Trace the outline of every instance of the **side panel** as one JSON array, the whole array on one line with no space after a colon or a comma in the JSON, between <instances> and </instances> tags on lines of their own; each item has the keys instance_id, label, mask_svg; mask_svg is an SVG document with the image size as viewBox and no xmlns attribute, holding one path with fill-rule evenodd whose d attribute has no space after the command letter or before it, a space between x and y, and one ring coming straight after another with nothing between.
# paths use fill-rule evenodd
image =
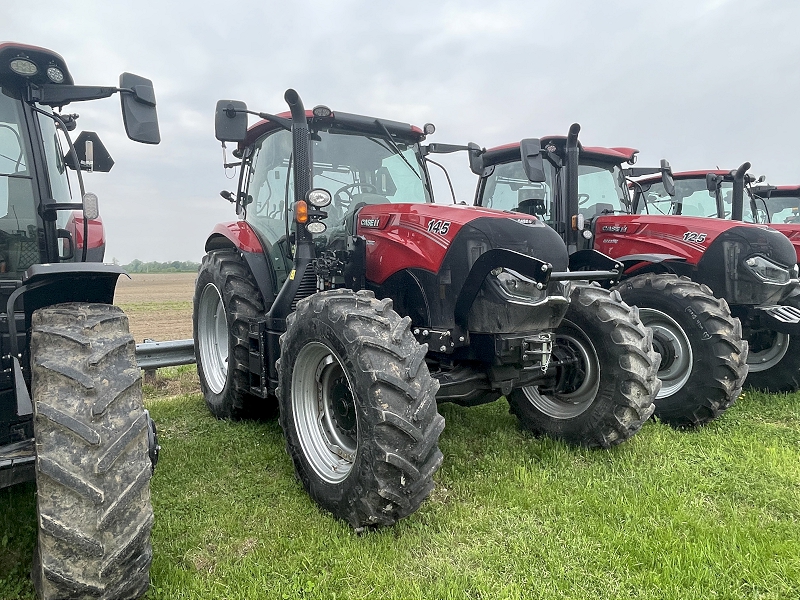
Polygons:
<instances>
[{"instance_id":1,"label":"side panel","mask_svg":"<svg viewBox=\"0 0 800 600\"><path fill-rule=\"evenodd\" d=\"M613 258L642 254L670 254L683 258L688 264L696 265L713 241L723 232L741 223L733 224L729 221L712 218L675 216L633 215L610 215L596 218L594 222L594 248Z\"/></svg>"},{"instance_id":2,"label":"side panel","mask_svg":"<svg viewBox=\"0 0 800 600\"><path fill-rule=\"evenodd\" d=\"M406 269L420 270L437 274L453 241L464 226L497 219L508 223L514 233L497 239L488 229L487 234L491 240L486 248L497 247L523 251L526 246L535 246L539 238L546 237L550 229L536 218L525 214L457 205L415 204L383 204L366 206L359 212L356 222L356 234L365 238L367 259L366 278L379 285L392 275ZM558 259L553 261L556 271L566 267L566 255L564 250L564 265L555 265L561 260L560 243L558 248L551 249ZM479 252L471 260L477 259Z\"/></svg>"}]
</instances>

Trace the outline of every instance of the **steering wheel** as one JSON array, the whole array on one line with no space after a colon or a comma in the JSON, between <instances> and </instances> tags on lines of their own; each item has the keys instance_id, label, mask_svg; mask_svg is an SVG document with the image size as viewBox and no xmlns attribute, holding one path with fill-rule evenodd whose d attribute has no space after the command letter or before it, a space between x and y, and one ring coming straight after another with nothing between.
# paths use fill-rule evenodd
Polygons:
<instances>
[{"instance_id":1,"label":"steering wheel","mask_svg":"<svg viewBox=\"0 0 800 600\"><path fill-rule=\"evenodd\" d=\"M579 205L583 205L587 203L590 198L590 194L580 193L578 195L578 203Z\"/></svg>"},{"instance_id":2,"label":"steering wheel","mask_svg":"<svg viewBox=\"0 0 800 600\"><path fill-rule=\"evenodd\" d=\"M355 183L347 184L338 189L333 195L333 200L343 207L345 211L349 208L349 206L353 199L354 194L350 191L359 188L363 194L364 190L369 193L377 193L377 187L371 184L356 182ZM346 194L348 198L341 197L340 199L340 194Z\"/></svg>"}]
</instances>

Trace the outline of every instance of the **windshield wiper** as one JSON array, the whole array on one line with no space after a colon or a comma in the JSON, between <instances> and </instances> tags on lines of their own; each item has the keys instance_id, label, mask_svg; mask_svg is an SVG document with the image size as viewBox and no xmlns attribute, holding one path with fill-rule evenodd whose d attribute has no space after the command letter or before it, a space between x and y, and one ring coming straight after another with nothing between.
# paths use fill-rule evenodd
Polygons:
<instances>
[{"instance_id":1,"label":"windshield wiper","mask_svg":"<svg viewBox=\"0 0 800 600\"><path fill-rule=\"evenodd\" d=\"M393 149L401 158L407 165L417 177L420 181L422 180L421 176L417 172L408 160L404 156L399 148L394 141L390 133L383 123L379 119L375 119L375 123L379 125L383 130L387 136L387 140Z\"/></svg>"}]
</instances>

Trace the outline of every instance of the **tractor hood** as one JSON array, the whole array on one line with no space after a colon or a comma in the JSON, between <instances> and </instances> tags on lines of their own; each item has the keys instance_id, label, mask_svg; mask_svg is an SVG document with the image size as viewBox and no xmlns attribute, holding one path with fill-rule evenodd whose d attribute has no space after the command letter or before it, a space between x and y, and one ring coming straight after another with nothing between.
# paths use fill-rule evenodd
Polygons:
<instances>
[{"instance_id":1,"label":"tractor hood","mask_svg":"<svg viewBox=\"0 0 800 600\"><path fill-rule=\"evenodd\" d=\"M498 248L513 250L551 264L554 272L567 270L568 256L565 246L557 233L537 218L527 214L459 205L415 204L381 204L364 206L357 214L355 223L357 235L365 237L367 246L367 279L378 284L402 269L419 269L433 273L439 272L447 254L451 248L459 254L464 253L467 267L471 267L479 256L488 250Z\"/></svg>"}]
</instances>

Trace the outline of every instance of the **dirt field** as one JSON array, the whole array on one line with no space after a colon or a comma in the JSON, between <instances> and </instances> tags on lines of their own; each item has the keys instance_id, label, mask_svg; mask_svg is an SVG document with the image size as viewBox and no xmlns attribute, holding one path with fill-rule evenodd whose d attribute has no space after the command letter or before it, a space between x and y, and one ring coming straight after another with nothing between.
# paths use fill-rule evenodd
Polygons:
<instances>
[{"instance_id":1,"label":"dirt field","mask_svg":"<svg viewBox=\"0 0 800 600\"><path fill-rule=\"evenodd\" d=\"M176 273L172 274L131 274L132 279L120 277L115 297L115 303L125 310L129 318L131 332L138 344L147 338L157 341L164 341L178 339L187 339L192 337L192 301L196 273Z\"/></svg>"}]
</instances>

